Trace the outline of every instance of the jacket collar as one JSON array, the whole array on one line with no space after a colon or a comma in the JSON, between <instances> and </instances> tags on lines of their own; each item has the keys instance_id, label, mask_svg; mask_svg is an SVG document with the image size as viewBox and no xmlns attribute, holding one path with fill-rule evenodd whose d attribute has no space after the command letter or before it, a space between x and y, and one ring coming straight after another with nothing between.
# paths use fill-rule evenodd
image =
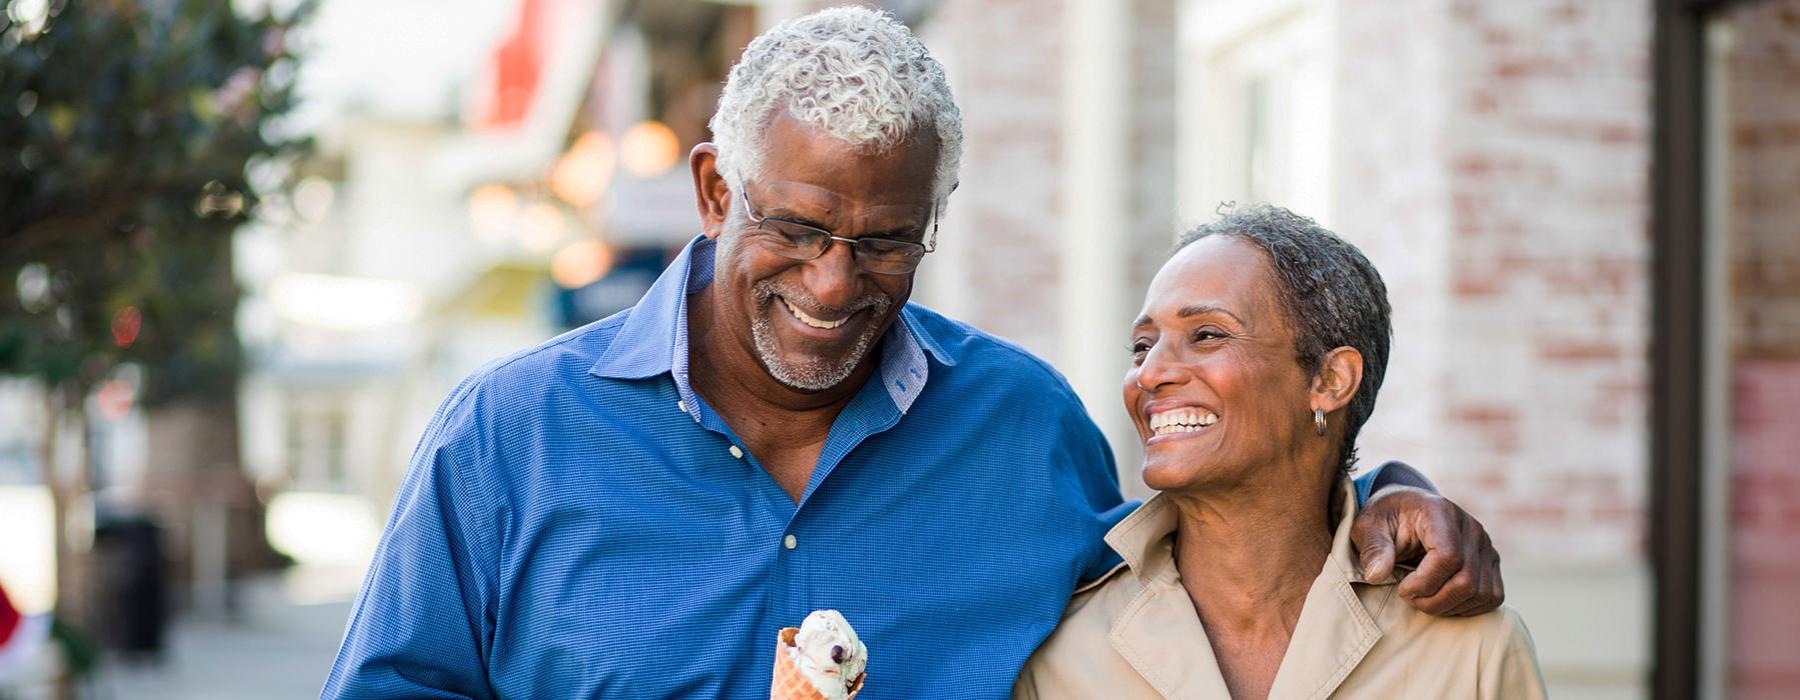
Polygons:
<instances>
[{"instance_id":1,"label":"jacket collar","mask_svg":"<svg viewBox=\"0 0 1800 700\"><path fill-rule=\"evenodd\" d=\"M1105 538L1138 579L1138 593L1116 619L1108 637L1116 650L1140 675L1166 697L1216 698L1229 696L1206 632L1174 568L1173 549L1177 515L1172 502L1158 494L1112 529ZM1300 618L1270 692L1270 698L1311 698L1328 696L1353 670L1382 634L1371 612L1352 585L1365 583L1350 537L1350 525L1358 511L1355 489L1346 478L1337 485L1341 505L1330 554L1308 592ZM1392 587L1370 602L1383 606L1391 602Z\"/></svg>"},{"instance_id":2,"label":"jacket collar","mask_svg":"<svg viewBox=\"0 0 1800 700\"><path fill-rule=\"evenodd\" d=\"M1358 510L1356 492L1347 479L1340 479L1340 516L1334 533L1332 550L1308 594L1299 620L1270 693L1271 698L1312 698L1329 696L1354 669L1383 634L1373 614L1391 601L1392 586L1375 598L1376 610L1370 611L1353 585L1365 583L1358 556L1350 542L1351 525Z\"/></svg>"}]
</instances>

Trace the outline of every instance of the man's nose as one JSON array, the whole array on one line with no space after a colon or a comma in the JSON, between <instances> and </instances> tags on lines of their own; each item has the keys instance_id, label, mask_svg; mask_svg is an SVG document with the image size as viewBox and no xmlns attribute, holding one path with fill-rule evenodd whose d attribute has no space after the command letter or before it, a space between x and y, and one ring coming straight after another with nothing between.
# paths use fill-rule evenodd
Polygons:
<instances>
[{"instance_id":1,"label":"man's nose","mask_svg":"<svg viewBox=\"0 0 1800 700\"><path fill-rule=\"evenodd\" d=\"M804 271L803 280L808 292L824 306L835 309L847 307L859 296L862 272L855 263L853 245L843 241L831 239L829 246L821 256L807 263Z\"/></svg>"}]
</instances>

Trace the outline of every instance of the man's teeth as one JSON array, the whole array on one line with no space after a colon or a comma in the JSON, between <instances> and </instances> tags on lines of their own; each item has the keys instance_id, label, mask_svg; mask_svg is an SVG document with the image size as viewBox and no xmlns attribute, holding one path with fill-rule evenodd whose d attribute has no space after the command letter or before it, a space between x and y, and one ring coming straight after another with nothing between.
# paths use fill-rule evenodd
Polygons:
<instances>
[{"instance_id":1,"label":"man's teeth","mask_svg":"<svg viewBox=\"0 0 1800 700\"><path fill-rule=\"evenodd\" d=\"M1153 414L1150 419L1150 426L1154 435L1161 435L1196 431L1219 422L1219 418L1216 413L1202 411L1194 408L1177 408Z\"/></svg>"},{"instance_id":2,"label":"man's teeth","mask_svg":"<svg viewBox=\"0 0 1800 700\"><path fill-rule=\"evenodd\" d=\"M835 321L824 321L809 315L787 300L783 299L784 303L793 315L807 325L821 329L833 329L841 326L848 321L849 316Z\"/></svg>"}]
</instances>

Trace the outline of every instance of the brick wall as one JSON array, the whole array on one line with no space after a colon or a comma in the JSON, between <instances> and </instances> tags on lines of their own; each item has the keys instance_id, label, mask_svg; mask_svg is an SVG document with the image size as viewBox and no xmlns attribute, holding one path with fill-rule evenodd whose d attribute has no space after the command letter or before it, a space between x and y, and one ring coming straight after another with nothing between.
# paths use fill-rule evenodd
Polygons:
<instances>
[{"instance_id":1,"label":"brick wall","mask_svg":"<svg viewBox=\"0 0 1800 700\"><path fill-rule=\"evenodd\" d=\"M1061 319L1044 299L1054 299L1059 273L1057 210L1060 202L1061 50L1063 32L1061 4L1016 0L943 3L922 32L933 53L946 63L964 120L965 148L959 188L951 199L940 236L941 252L921 273L919 298L981 328L1014 340L1055 363Z\"/></svg>"},{"instance_id":2,"label":"brick wall","mask_svg":"<svg viewBox=\"0 0 1800 700\"><path fill-rule=\"evenodd\" d=\"M1731 693L1742 698L1789 698L1800 696L1800 639L1793 634L1800 620L1800 504L1800 434L1794 430L1800 411L1800 89L1800 0L1768 0L1736 6L1726 14L1732 32L1724 56L1724 114L1719 122L1727 152L1726 245L1730 301L1728 319L1731 366L1731 538L1728 651Z\"/></svg>"},{"instance_id":3,"label":"brick wall","mask_svg":"<svg viewBox=\"0 0 1800 700\"><path fill-rule=\"evenodd\" d=\"M1636 558L1643 544L1645 496L1648 310L1649 41L1652 11L1648 2L1536 1L1501 3L1460 2L1453 6L1451 45L1470 48L1455 52L1446 87L1453 111L1448 147L1452 209L1450 351L1455 358L1447 387L1449 427L1455 442L1493 461L1478 464L1475 483L1504 486L1478 489L1484 505L1506 513L1513 551L1549 557L1610 560Z\"/></svg>"},{"instance_id":4,"label":"brick wall","mask_svg":"<svg viewBox=\"0 0 1800 700\"><path fill-rule=\"evenodd\" d=\"M941 4L919 31L949 73L964 118L965 146L961 182L944 219L939 251L920 272L918 300L1014 341L1071 373L1071 353L1063 345L1067 324L1082 324L1088 342L1119 348L1116 365L1100 370L1121 377L1128 364L1124 328L1106 320L1072 317L1057 305L1062 261L1061 216L1072 194L1063 180L1064 76L1062 42L1066 40L1066 10L1060 3L1025 0L998 0L991 2ZM1127 160L1124 188L1127 217L1114 229L1093 232L1127 248L1124 298L1134 312L1148 283L1165 257L1175 229L1175 4L1164 0L1139 0L1130 6L1129 75L1128 133L1121 135ZM1147 495L1138 475L1139 451L1113 393L1097 393L1089 408L1114 443L1127 493Z\"/></svg>"},{"instance_id":5,"label":"brick wall","mask_svg":"<svg viewBox=\"0 0 1800 700\"><path fill-rule=\"evenodd\" d=\"M1632 561L1641 558L1645 505L1648 310L1649 2L1397 2L1346 0L1340 3L1339 227L1366 246L1388 279L1397 317L1396 357L1371 437L1396 455L1426 454L1430 473L1471 510L1489 521L1508 556L1545 561Z\"/></svg>"},{"instance_id":6,"label":"brick wall","mask_svg":"<svg viewBox=\"0 0 1800 700\"><path fill-rule=\"evenodd\" d=\"M1741 358L1800 359L1800 234L1800 137L1800 2L1793 0L1765 0L1743 4L1727 13L1733 34L1726 67L1726 138L1729 144L1729 247L1733 297L1731 324L1734 354Z\"/></svg>"},{"instance_id":7,"label":"brick wall","mask_svg":"<svg viewBox=\"0 0 1800 700\"><path fill-rule=\"evenodd\" d=\"M1450 206L1448 167L1443 153L1450 102L1443 97L1448 9L1437 0L1342 0L1336 5L1337 48L1335 84L1339 85L1335 117L1337 154L1334 169L1335 205L1324 221L1363 250L1382 274L1389 290L1395 335L1389 366L1373 417L1360 437L1363 459L1401 458L1421 466L1439 481L1474 464L1447 443L1442 418L1449 359L1441 341L1450 306L1449 248Z\"/></svg>"},{"instance_id":8,"label":"brick wall","mask_svg":"<svg viewBox=\"0 0 1800 700\"><path fill-rule=\"evenodd\" d=\"M1648 666L1650 578L1644 548L1646 524L1649 280L1648 211L1651 4L1648 0L1475 2L1471 0L1336 0L1338 115L1334 226L1366 250L1386 278L1395 308L1396 348L1376 414L1364 439L1364 454L1417 460L1445 492L1483 520L1506 560L1509 601L1530 624L1553 697L1630 697L1641 695Z\"/></svg>"}]
</instances>

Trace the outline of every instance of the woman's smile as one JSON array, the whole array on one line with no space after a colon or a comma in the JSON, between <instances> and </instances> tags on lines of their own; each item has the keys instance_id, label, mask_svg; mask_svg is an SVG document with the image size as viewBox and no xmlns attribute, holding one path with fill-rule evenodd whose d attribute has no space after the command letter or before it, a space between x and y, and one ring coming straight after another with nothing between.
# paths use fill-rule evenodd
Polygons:
<instances>
[{"instance_id":1,"label":"woman's smile","mask_svg":"<svg viewBox=\"0 0 1800 700\"><path fill-rule=\"evenodd\" d=\"M1220 421L1219 413L1208 407L1185 402L1174 402L1165 400L1148 403L1143 413L1145 425L1150 433L1145 438L1146 447L1176 440L1201 437Z\"/></svg>"}]
</instances>

